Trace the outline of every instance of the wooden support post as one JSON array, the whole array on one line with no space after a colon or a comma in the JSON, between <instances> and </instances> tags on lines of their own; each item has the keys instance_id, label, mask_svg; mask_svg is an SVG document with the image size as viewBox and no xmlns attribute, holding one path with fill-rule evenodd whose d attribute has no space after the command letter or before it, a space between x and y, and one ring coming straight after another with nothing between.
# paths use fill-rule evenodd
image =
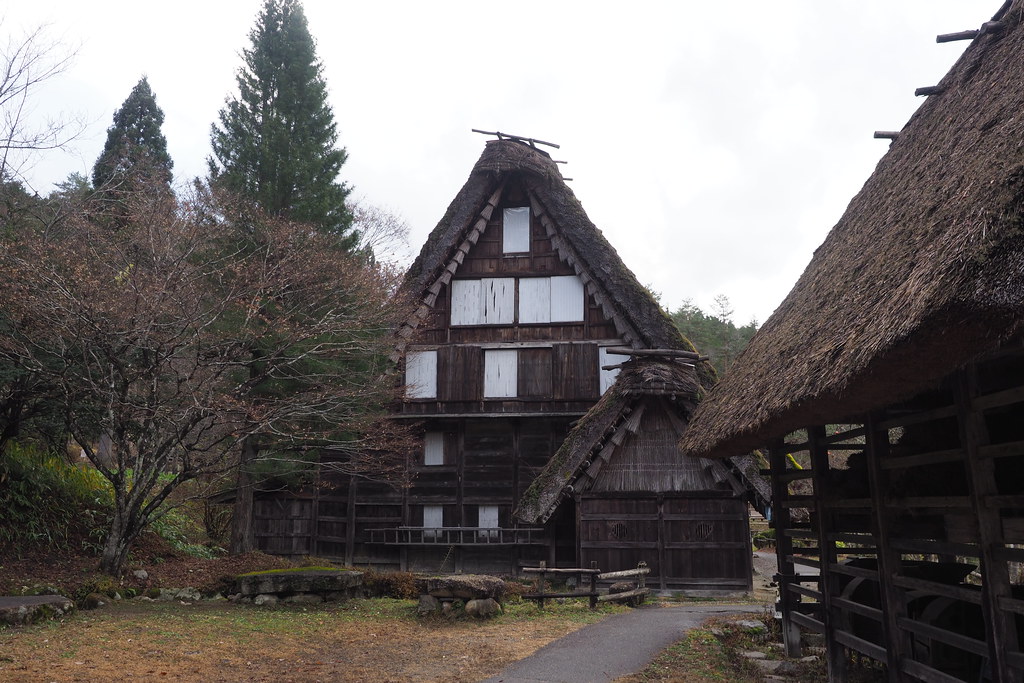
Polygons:
<instances>
[{"instance_id":1,"label":"wooden support post","mask_svg":"<svg viewBox=\"0 0 1024 683\"><path fill-rule=\"evenodd\" d=\"M1009 655L1020 651L1014 614L1003 608L1000 601L1012 598L1011 586L1007 562L999 556L1005 546L1000 508L988 504L988 498L998 495L993 458L984 458L979 455L980 448L989 444L989 436L983 413L973 405L978 393L976 365L972 363L957 373L957 409L961 446L964 450L971 503L978 522L980 566L982 577L982 610L985 621L991 679L995 683L1008 683L1021 680L1009 663Z\"/></svg>"},{"instance_id":2,"label":"wooden support post","mask_svg":"<svg viewBox=\"0 0 1024 683\"><path fill-rule=\"evenodd\" d=\"M844 648L836 639L836 616L832 602L838 591L838 585L831 573L830 566L838 561L835 543L829 540L829 536L833 529L832 512L829 505L830 495L828 488L829 459L824 426L819 425L807 428L811 465L814 504L817 515L819 558L819 589L822 595L822 621L824 625L828 675L830 681L834 683L845 683L848 678L848 668Z\"/></svg>"},{"instance_id":3,"label":"wooden support post","mask_svg":"<svg viewBox=\"0 0 1024 683\"><path fill-rule=\"evenodd\" d=\"M886 139L893 140L897 139L899 135L899 131L885 131L879 130L874 132L873 137L876 139Z\"/></svg>"},{"instance_id":4,"label":"wooden support post","mask_svg":"<svg viewBox=\"0 0 1024 683\"><path fill-rule=\"evenodd\" d=\"M801 656L800 631L791 616L800 600L789 589L790 584L794 582L795 568L791 558L793 550L792 538L786 534L791 522L789 508L783 504L788 497L788 484L779 478L787 469L786 447L781 438L768 449L773 497L773 513L771 522L776 534L778 572L776 576L779 593L779 604L782 614L782 630L785 649L787 657L797 657Z\"/></svg>"},{"instance_id":5,"label":"wooden support post","mask_svg":"<svg viewBox=\"0 0 1024 683\"><path fill-rule=\"evenodd\" d=\"M591 561L590 566L591 570L594 570L590 573L589 582L589 587L590 593L589 604L591 609L596 608L598 600L597 599L597 561Z\"/></svg>"},{"instance_id":6,"label":"wooden support post","mask_svg":"<svg viewBox=\"0 0 1024 683\"><path fill-rule=\"evenodd\" d=\"M354 550L356 535L356 511L357 479L354 475L350 475L348 490L348 499L346 505L346 517L347 521L346 528L345 561L345 565L349 567L353 566L354 558Z\"/></svg>"},{"instance_id":7,"label":"wooden support post","mask_svg":"<svg viewBox=\"0 0 1024 683\"><path fill-rule=\"evenodd\" d=\"M876 542L881 604L883 615L882 626L885 637L888 674L888 680L894 683L904 679L901 669L902 660L912 652L909 634L898 627L897 620L907 617L905 592L893 583L901 569L900 553L892 549L890 541L890 522L885 505L888 494L888 480L881 466L881 459L887 457L890 449L888 430L879 426L877 416L868 415L865 425L865 452L872 503L872 521L875 526L873 531Z\"/></svg>"},{"instance_id":8,"label":"wooden support post","mask_svg":"<svg viewBox=\"0 0 1024 683\"><path fill-rule=\"evenodd\" d=\"M539 576L540 576L538 590L539 595L538 604L540 609L544 609L545 597L544 599L547 562L542 561L538 564L541 570Z\"/></svg>"}]
</instances>

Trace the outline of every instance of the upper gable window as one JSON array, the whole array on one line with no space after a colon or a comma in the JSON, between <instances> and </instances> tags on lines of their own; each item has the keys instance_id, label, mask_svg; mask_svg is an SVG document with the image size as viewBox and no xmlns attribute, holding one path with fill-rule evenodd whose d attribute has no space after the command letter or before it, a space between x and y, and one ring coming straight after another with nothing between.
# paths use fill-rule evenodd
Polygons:
<instances>
[{"instance_id":1,"label":"upper gable window","mask_svg":"<svg viewBox=\"0 0 1024 683\"><path fill-rule=\"evenodd\" d=\"M451 325L457 325L510 324L514 322L515 306L515 278L484 278L477 280L453 280L451 288Z\"/></svg>"},{"instance_id":2,"label":"upper gable window","mask_svg":"<svg viewBox=\"0 0 1024 683\"><path fill-rule=\"evenodd\" d=\"M579 322L584 321L585 305L585 289L581 280L575 275L544 278L525 278L520 280L519 321L525 323Z\"/></svg>"},{"instance_id":3,"label":"upper gable window","mask_svg":"<svg viewBox=\"0 0 1024 683\"><path fill-rule=\"evenodd\" d=\"M508 254L530 252L530 211L529 207L504 208L503 215L503 253Z\"/></svg>"}]
</instances>

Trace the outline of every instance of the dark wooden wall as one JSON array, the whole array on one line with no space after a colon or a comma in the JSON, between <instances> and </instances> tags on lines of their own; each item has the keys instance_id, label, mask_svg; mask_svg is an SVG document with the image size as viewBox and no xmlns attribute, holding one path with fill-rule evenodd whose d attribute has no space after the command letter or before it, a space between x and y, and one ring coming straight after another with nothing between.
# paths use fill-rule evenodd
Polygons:
<instances>
[{"instance_id":1,"label":"dark wooden wall","mask_svg":"<svg viewBox=\"0 0 1024 683\"><path fill-rule=\"evenodd\" d=\"M602 493L584 494L579 501L581 562L588 567L593 560L604 571L615 571L634 568L643 560L651 569L651 583L664 588L706 590L747 590L751 588L752 575L749 524L746 503L728 493Z\"/></svg>"}]
</instances>

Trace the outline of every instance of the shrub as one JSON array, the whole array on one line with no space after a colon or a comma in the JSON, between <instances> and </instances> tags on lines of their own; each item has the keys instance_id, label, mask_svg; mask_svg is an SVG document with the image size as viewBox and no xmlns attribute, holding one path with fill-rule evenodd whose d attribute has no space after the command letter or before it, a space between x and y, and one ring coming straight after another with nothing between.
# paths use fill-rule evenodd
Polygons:
<instances>
[{"instance_id":1,"label":"shrub","mask_svg":"<svg viewBox=\"0 0 1024 683\"><path fill-rule=\"evenodd\" d=\"M32 445L8 443L0 462L0 510L4 511L3 522L0 526L0 550L22 551L32 549L56 551L68 549L72 543L78 542L87 550L92 550L96 544L92 534L93 529L108 527L112 504L112 495L108 482L91 466L70 464L65 456L44 450Z\"/></svg>"},{"instance_id":2,"label":"shrub","mask_svg":"<svg viewBox=\"0 0 1024 683\"><path fill-rule=\"evenodd\" d=\"M387 597L405 599L415 599L419 594L415 575L411 572L389 571L382 572L371 569L365 569L363 576L363 591L369 597Z\"/></svg>"}]
</instances>

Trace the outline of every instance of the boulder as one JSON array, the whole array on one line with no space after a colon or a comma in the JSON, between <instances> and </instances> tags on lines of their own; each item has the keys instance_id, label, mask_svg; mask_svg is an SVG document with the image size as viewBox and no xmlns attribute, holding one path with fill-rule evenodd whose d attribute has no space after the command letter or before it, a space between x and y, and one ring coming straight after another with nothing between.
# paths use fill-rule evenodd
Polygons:
<instances>
[{"instance_id":1,"label":"boulder","mask_svg":"<svg viewBox=\"0 0 1024 683\"><path fill-rule=\"evenodd\" d=\"M419 602L417 606L417 614L422 616L429 614L433 614L441 611L441 602L436 598L428 594L424 594L419 597Z\"/></svg>"},{"instance_id":2,"label":"boulder","mask_svg":"<svg viewBox=\"0 0 1024 683\"><path fill-rule=\"evenodd\" d=\"M99 593L90 593L84 597L81 602L81 608L88 610L92 610L106 605L108 601L107 596Z\"/></svg>"},{"instance_id":3,"label":"boulder","mask_svg":"<svg viewBox=\"0 0 1024 683\"><path fill-rule=\"evenodd\" d=\"M260 572L237 576L237 592L246 597L271 594L282 597L305 593L317 594L322 597L330 594L333 599L356 596L362 585L363 572L338 569L317 569Z\"/></svg>"},{"instance_id":4,"label":"boulder","mask_svg":"<svg viewBox=\"0 0 1024 683\"><path fill-rule=\"evenodd\" d=\"M0 624L15 625L30 624L44 619L58 618L75 610L75 603L62 595L46 595L15 597L0 597Z\"/></svg>"},{"instance_id":5,"label":"boulder","mask_svg":"<svg viewBox=\"0 0 1024 683\"><path fill-rule=\"evenodd\" d=\"M253 604L260 606L272 606L278 603L278 596L271 594L259 594L253 600Z\"/></svg>"},{"instance_id":6,"label":"boulder","mask_svg":"<svg viewBox=\"0 0 1024 683\"><path fill-rule=\"evenodd\" d=\"M319 604L325 601L323 597L315 593L298 593L284 598L283 602L289 603L306 604Z\"/></svg>"},{"instance_id":7,"label":"boulder","mask_svg":"<svg viewBox=\"0 0 1024 683\"><path fill-rule=\"evenodd\" d=\"M465 610L466 614L477 618L490 618L501 613L502 609L499 603L491 597L484 599L474 599L467 602L465 606Z\"/></svg>"},{"instance_id":8,"label":"boulder","mask_svg":"<svg viewBox=\"0 0 1024 683\"><path fill-rule=\"evenodd\" d=\"M436 598L444 600L460 599L466 601L478 599L492 599L500 603L506 593L507 587L504 581L496 577L484 575L449 575L422 578L417 580L417 586L421 594L428 594Z\"/></svg>"}]
</instances>

